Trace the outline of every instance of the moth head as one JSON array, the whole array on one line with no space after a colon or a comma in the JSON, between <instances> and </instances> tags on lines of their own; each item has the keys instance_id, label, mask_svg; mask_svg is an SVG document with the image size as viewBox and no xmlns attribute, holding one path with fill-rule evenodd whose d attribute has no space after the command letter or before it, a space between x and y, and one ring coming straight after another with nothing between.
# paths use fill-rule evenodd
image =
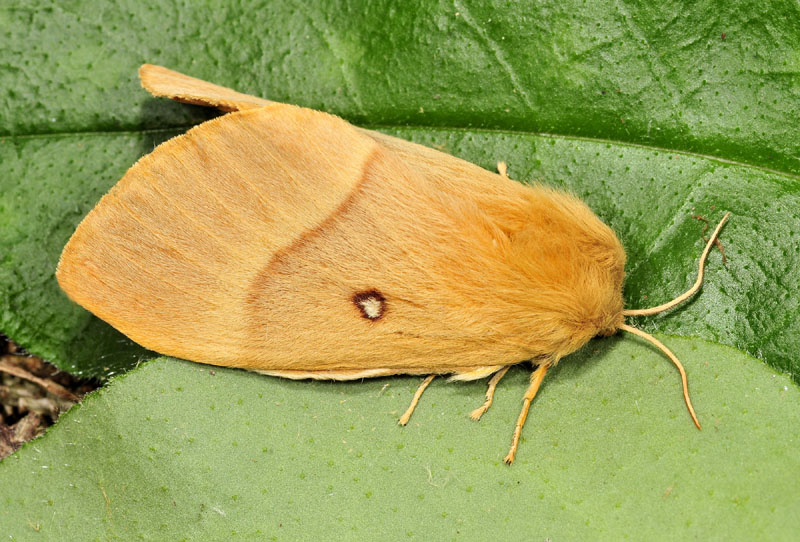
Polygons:
<instances>
[{"instance_id":1,"label":"moth head","mask_svg":"<svg viewBox=\"0 0 800 542\"><path fill-rule=\"evenodd\" d=\"M622 310L614 311L608 315L608 317L599 328L597 335L604 337L612 336L617 333L625 322L625 318Z\"/></svg>"}]
</instances>

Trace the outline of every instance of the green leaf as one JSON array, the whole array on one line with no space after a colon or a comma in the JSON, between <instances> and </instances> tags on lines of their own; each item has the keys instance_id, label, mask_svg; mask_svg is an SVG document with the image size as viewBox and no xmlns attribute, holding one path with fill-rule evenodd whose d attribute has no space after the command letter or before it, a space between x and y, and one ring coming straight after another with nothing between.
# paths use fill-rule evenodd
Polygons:
<instances>
[{"instance_id":1,"label":"green leaf","mask_svg":"<svg viewBox=\"0 0 800 542\"><path fill-rule=\"evenodd\" d=\"M699 340L662 337L684 361L703 431L695 430L682 401L678 374L656 349L633 338L597 340L550 372L532 407L516 462L509 468L503 462L527 382L528 368L515 367L499 385L494 405L477 424L466 414L483 402L485 382L449 383L439 378L427 389L407 428L396 425L420 379L408 377L345 383L291 381L164 358L146 364L92 395L41 438L0 463L0 529L11 540L217 540L230 537L265 540L349 540L360 539L487 540L496 538L572 540L591 539L684 539L791 540L800 528L800 457L796 452L796 429L800 424L800 391L789 379L737 351Z\"/></svg>"},{"instance_id":2,"label":"green leaf","mask_svg":"<svg viewBox=\"0 0 800 542\"><path fill-rule=\"evenodd\" d=\"M683 308L635 323L648 329L705 338L743 350L800 380L800 275L800 164L799 7L781 2L729 3L538 2L534 3L329 2L162 3L149 0L100 9L92 1L0 6L0 112L0 331L71 372L102 376L121 372L152 356L65 299L52 277L61 249L78 222L135 160L159 143L216 113L151 98L139 87L135 71L142 62L156 63L248 93L337 113L355 123L432 145L489 168L505 159L514 178L565 186L580 195L620 234L629 256L626 298L630 307L653 306L689 287L703 243L701 215L713 223L728 209L734 214L722 235L728 264L714 251L703 292ZM433 384L407 429L394 424L420 379L394 378L352 383L291 382L171 360L148 362L86 400L45 436L0 464L0 532L21 539L191 539L241 535L287 539L411 537L484 539L499 533L567 539L639 537L790 539L798 529L798 459L792 439L798 425L798 389L763 364L733 350L696 339L667 338L686 365L704 432L694 430L680 400L677 375L661 355L629 337L594 342L553 371L536 399L515 466L502 465L528 374L518 367L502 383L495 405L478 425L465 415L482 401L485 383Z\"/></svg>"},{"instance_id":3,"label":"green leaf","mask_svg":"<svg viewBox=\"0 0 800 542\"><path fill-rule=\"evenodd\" d=\"M712 254L708 281L701 295L685 308L638 323L646 328L711 339L743 350L800 379L800 302L797 297L800 256L800 185L798 51L797 7L780 3L744 5L714 2L689 8L682 4L558 3L524 6L497 2L473 6L460 0L452 4L406 3L402 9L391 3L334 2L313 6L270 1L229 8L209 1L188 7L151 2L122 4L113 10L98 10L92 3L66 2L0 7L5 32L0 35L0 88L10 89L2 104L4 121L0 131L0 330L30 350L77 374L108 376L153 356L67 301L52 276L61 249L78 222L136 159L160 142L215 113L148 97L136 81L136 70L142 62L159 63L246 92L335 112L355 122L439 147L489 168L506 159L513 177L567 186L584 198L621 236L629 255L628 306L641 307L671 298L692 282L704 227L693 215L716 221L726 209L734 213L722 236L729 263Z\"/></svg>"},{"instance_id":4,"label":"green leaf","mask_svg":"<svg viewBox=\"0 0 800 542\"><path fill-rule=\"evenodd\" d=\"M592 137L704 153L796 174L800 173L800 128L790 120L800 116L798 5L779 1L751 2L660 3L552 1L529 3L409 0L401 6L392 1L335 0L323 3L248 1L235 6L207 0L188 6L151 1L123 3L108 11L84 2L38 2L37 7L5 6L2 13L4 24L0 88L12 89L3 130L12 134L155 128L168 124L183 126L193 118L190 112L149 104L136 82L135 69L143 62L158 63L250 93L339 113L353 120L386 125L469 126Z\"/></svg>"}]
</instances>

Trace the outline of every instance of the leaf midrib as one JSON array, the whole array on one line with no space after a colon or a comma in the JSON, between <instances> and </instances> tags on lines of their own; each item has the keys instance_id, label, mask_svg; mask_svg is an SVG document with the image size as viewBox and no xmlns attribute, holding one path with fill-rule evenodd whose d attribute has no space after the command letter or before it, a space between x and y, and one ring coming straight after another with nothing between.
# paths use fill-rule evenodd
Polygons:
<instances>
[{"instance_id":1,"label":"leaf midrib","mask_svg":"<svg viewBox=\"0 0 800 542\"><path fill-rule=\"evenodd\" d=\"M465 132L487 134L500 134L512 136L530 136L618 146L648 151L682 155L716 162L720 164L750 169L800 182L800 173L796 174L790 172L704 153L679 149L637 143L621 140L560 134L556 133L486 128L472 128L456 126L391 125L381 124L358 124L362 128L378 131L401 130L436 132ZM0 134L0 140L27 140L91 136L135 135L157 134L187 131L198 124L192 124L163 128L132 130L96 130L21 134Z\"/></svg>"}]
</instances>

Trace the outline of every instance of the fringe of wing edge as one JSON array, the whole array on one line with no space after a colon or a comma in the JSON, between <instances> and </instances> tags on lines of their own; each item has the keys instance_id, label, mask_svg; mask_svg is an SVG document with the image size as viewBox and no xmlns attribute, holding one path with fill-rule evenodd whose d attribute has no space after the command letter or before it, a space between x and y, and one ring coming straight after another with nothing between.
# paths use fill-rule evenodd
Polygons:
<instances>
[{"instance_id":1,"label":"fringe of wing edge","mask_svg":"<svg viewBox=\"0 0 800 542\"><path fill-rule=\"evenodd\" d=\"M287 370L253 370L257 373L296 380L310 379L319 380L338 380L343 381L402 374L431 374L430 370L418 369L376 368L360 370L339 370L317 371ZM452 374L449 380L456 381L468 381L481 379L489 376L502 369L504 365L478 367L448 370L443 374Z\"/></svg>"}]
</instances>

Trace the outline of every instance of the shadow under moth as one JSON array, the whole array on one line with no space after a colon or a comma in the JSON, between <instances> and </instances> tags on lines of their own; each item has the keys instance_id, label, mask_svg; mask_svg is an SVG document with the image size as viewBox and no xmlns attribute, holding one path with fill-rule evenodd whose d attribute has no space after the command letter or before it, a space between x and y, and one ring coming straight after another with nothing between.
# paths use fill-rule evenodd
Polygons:
<instances>
[{"instance_id":1,"label":"shadow under moth","mask_svg":"<svg viewBox=\"0 0 800 542\"><path fill-rule=\"evenodd\" d=\"M497 174L433 149L351 125L334 115L246 95L153 65L143 65L139 72L144 87L154 95L212 107L228 112L162 144L138 161L82 221L63 251L55 276L68 296L143 346L161 353L203 363L242 368L280 377L345 380L399 374L427 375L399 423L406 424L424 389L436 375L451 375L454 380L490 378L485 403L470 414L476 420L490 407L496 386L511 365L530 360L535 365L505 462L513 463L527 411L548 369L595 337L628 330L652 342L668 355L680 371L685 401L694 422L700 427L690 402L685 372L676 357L656 339L624 322L626 316L653 314L669 309L693 295L701 286L705 259L727 216L720 222L702 254L696 285L674 301L652 309L625 310L622 294L626 254L616 235L579 198L538 184L526 185L508 179L502 163Z\"/></svg>"}]
</instances>

